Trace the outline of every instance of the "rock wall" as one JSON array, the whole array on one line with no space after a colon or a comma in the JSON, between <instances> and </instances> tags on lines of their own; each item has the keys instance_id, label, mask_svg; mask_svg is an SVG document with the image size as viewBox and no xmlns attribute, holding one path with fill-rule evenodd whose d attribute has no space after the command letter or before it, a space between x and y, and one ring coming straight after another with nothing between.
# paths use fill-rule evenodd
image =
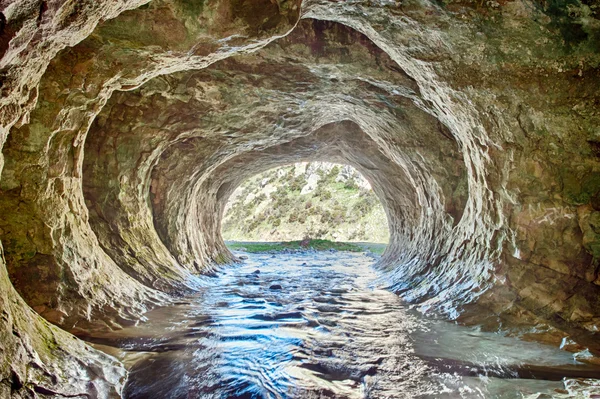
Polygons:
<instances>
[{"instance_id":1,"label":"rock wall","mask_svg":"<svg viewBox=\"0 0 600 399\"><path fill-rule=\"evenodd\" d=\"M251 5L223 2L205 8L184 2L157 3L127 12L147 2L92 1L74 2L21 1L0 3L2 38L2 96L0 114L2 158L0 238L5 246L6 263L12 282L19 292L15 292L4 270L2 276L2 302L14 305L4 307L0 376L2 393L16 397L51 396L55 393L86 396L97 392L98 397L119 397L125 373L122 366L47 324L19 299L19 294L47 320L75 332L135 321L146 308L168 300L161 289L185 286L181 281L190 273L173 270L153 287L153 270L147 270L143 278L126 274L127 264L118 265L101 246L101 238L89 227L89 212L84 200L81 182L84 142L90 125L115 90L129 90L156 76L186 69L202 68L222 58L260 47L291 29L300 14L298 4L280 7L268 2L255 2ZM104 36L100 32L112 23L111 34ZM254 19L258 8L264 18ZM149 17L144 24L131 23ZM91 34L101 20L102 25ZM132 26L141 30L129 31Z\"/></svg>"},{"instance_id":2,"label":"rock wall","mask_svg":"<svg viewBox=\"0 0 600 399\"><path fill-rule=\"evenodd\" d=\"M172 294L195 289L195 274L232 259L219 234L223 208L229 195L245 178L276 166L298 161L324 160L352 164L368 179L384 205L390 221L390 245L379 265L388 275L390 286L407 299L456 317L464 304L488 310L497 325L509 320L530 325L540 322L594 336L600 325L600 163L599 159L600 27L597 4L577 1L542 3L520 0L501 2L357 1L243 1L239 0L123 2L115 1L36 1L0 2L0 40L2 97L0 101L0 238L5 251L0 271L0 304L4 311L0 334L0 393L17 397L98 391L100 397L118 396L125 373L121 366L45 321L76 333L95 328L115 328L138 319L148 307L167 302Z\"/></svg>"}]
</instances>

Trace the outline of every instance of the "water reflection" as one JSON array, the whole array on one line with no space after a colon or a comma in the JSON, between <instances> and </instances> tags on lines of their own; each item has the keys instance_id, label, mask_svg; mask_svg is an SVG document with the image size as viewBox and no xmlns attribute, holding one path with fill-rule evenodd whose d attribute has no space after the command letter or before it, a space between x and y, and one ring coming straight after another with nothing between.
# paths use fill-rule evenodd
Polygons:
<instances>
[{"instance_id":1,"label":"water reflection","mask_svg":"<svg viewBox=\"0 0 600 399\"><path fill-rule=\"evenodd\" d=\"M385 398L518 398L543 393L551 397L565 392L563 382L509 378L519 376L519 365L568 366L580 367L570 354L551 347L524 342L439 321L425 320L407 309L396 295L372 286L376 276L369 266L373 259L361 254L321 253L270 255L253 255L242 264L229 266L215 278L206 278L204 291L183 303L151 312L147 323L121 331L89 337L91 341L120 348L117 354L124 360L131 373L123 395L127 398Z\"/></svg>"}]
</instances>

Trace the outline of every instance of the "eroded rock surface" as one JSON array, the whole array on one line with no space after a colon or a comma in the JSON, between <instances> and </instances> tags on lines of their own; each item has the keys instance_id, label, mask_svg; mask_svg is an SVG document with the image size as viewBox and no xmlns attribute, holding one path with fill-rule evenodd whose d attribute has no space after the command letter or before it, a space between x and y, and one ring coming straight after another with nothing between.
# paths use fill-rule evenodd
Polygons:
<instances>
[{"instance_id":1,"label":"eroded rock surface","mask_svg":"<svg viewBox=\"0 0 600 399\"><path fill-rule=\"evenodd\" d=\"M124 372L121 366L49 324L47 320L73 333L134 323L147 308L170 300L171 294L194 289L194 275L233 258L220 237L221 214L228 197L245 178L270 168L298 161L323 160L351 164L368 178L390 219L391 244L380 263L394 289L406 299L455 317L467 303L471 322L530 326L545 323L557 338L569 333L593 339L600 327L600 97L600 23L595 2L480 2L379 1L335 2L323 0L291 1L106 1L29 1L0 2L0 37L2 96L0 103L0 233L6 261L0 269L0 302L4 311L0 335L0 393L17 397L98 391L100 397L119 396ZM484 319L472 306L493 315Z\"/></svg>"}]
</instances>

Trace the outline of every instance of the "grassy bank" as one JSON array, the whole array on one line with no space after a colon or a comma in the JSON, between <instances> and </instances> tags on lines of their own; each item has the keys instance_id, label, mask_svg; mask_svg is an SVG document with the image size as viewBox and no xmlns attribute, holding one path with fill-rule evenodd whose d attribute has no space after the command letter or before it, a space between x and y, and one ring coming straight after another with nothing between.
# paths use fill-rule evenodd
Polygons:
<instances>
[{"instance_id":1,"label":"grassy bank","mask_svg":"<svg viewBox=\"0 0 600 399\"><path fill-rule=\"evenodd\" d=\"M231 241L225 242L230 250L241 250L250 253L283 252L290 250L306 250L310 249L320 251L332 250L342 251L357 252L370 251L379 254L383 253L386 245L365 243L355 243L339 242L321 239L311 239L313 240L297 241L273 242L243 242Z\"/></svg>"}]
</instances>

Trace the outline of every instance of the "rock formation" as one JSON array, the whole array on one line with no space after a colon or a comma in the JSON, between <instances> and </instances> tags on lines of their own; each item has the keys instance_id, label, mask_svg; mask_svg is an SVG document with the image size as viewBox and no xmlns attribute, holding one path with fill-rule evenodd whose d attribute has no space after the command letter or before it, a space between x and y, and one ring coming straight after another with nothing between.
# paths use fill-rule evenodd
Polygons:
<instances>
[{"instance_id":1,"label":"rock formation","mask_svg":"<svg viewBox=\"0 0 600 399\"><path fill-rule=\"evenodd\" d=\"M391 244L380 262L394 289L406 299L454 317L464 308L471 322L539 324L584 338L596 335L600 326L600 29L597 3L592 0L543 1L539 0L438 2L426 0L337 2L325 0L170 0L140 1L100 0L64 1L18 0L0 2L0 52L2 95L0 102L0 237L4 253L0 266L0 397L23 398L56 394L75 397L118 397L126 374L121 365L63 331L77 332L134 323L148 307L168 302L173 294L195 289L195 275L233 258L219 236L222 211L229 195L245 178L273 167L299 161L325 160L353 165L369 180L390 218Z\"/></svg>"}]
</instances>

